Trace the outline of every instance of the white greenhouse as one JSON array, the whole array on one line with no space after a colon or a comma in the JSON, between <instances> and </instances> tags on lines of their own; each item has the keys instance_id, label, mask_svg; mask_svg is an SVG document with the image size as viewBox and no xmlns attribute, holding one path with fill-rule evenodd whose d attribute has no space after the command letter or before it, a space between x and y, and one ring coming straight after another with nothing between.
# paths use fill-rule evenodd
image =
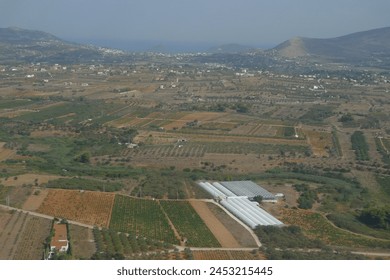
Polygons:
<instances>
[{"instance_id":1,"label":"white greenhouse","mask_svg":"<svg viewBox=\"0 0 390 280\"><path fill-rule=\"evenodd\" d=\"M227 183L225 182L220 183L218 182L211 183L207 182L201 182L197 184L213 197L213 198L218 200L222 206L239 219L247 225L253 229L260 225L264 225L279 226L284 224L263 209L259 207L257 203L253 202L245 195L239 195L226 187L224 183ZM253 187L253 185L247 183L251 181L243 181L245 185ZM232 182L234 186L238 186L240 182ZM249 194L248 190L245 194ZM267 194L264 191L263 194ZM271 198L270 196L267 197Z\"/></svg>"}]
</instances>

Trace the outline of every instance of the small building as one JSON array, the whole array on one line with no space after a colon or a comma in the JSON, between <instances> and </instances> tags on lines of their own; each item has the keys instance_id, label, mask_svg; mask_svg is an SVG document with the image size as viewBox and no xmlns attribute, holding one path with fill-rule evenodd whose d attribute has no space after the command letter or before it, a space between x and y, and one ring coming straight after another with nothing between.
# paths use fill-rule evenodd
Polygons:
<instances>
[{"instance_id":1,"label":"small building","mask_svg":"<svg viewBox=\"0 0 390 280\"><path fill-rule=\"evenodd\" d=\"M69 248L69 243L67 235L67 225L65 224L59 224L55 223L53 226L54 234L50 243L51 251L57 250L59 252L67 252Z\"/></svg>"}]
</instances>

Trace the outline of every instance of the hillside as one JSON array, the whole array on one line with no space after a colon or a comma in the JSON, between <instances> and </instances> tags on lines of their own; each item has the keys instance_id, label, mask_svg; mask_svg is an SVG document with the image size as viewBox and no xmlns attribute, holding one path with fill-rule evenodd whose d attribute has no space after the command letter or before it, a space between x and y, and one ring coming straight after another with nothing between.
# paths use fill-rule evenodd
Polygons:
<instances>
[{"instance_id":1,"label":"hillside","mask_svg":"<svg viewBox=\"0 0 390 280\"><path fill-rule=\"evenodd\" d=\"M77 44L64 41L48 33L40 31L28 30L12 27L10 28L0 28L0 63L37 62L64 63L80 63L94 61L114 61L118 59L123 59L125 52Z\"/></svg>"},{"instance_id":2,"label":"hillside","mask_svg":"<svg viewBox=\"0 0 390 280\"><path fill-rule=\"evenodd\" d=\"M284 42L273 49L281 56L290 58L301 57L310 57L319 58L334 62L346 62L355 64L378 63L389 63L390 47L390 27L388 27L355 33L339 37L327 39L320 39L296 37Z\"/></svg>"}]
</instances>

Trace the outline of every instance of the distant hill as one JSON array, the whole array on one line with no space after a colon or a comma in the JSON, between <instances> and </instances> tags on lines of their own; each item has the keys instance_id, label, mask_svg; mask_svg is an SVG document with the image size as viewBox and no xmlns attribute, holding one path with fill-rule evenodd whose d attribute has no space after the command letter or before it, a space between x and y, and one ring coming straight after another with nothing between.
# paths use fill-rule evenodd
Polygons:
<instances>
[{"instance_id":1,"label":"distant hill","mask_svg":"<svg viewBox=\"0 0 390 280\"><path fill-rule=\"evenodd\" d=\"M0 42L4 44L14 44L25 45L33 43L37 43L45 41L48 42L55 42L60 43L61 41L60 39L50 34L41 31L27 30L15 27L11 27L7 28L0 28Z\"/></svg>"},{"instance_id":2,"label":"distant hill","mask_svg":"<svg viewBox=\"0 0 390 280\"><path fill-rule=\"evenodd\" d=\"M284 42L273 49L277 53L282 56L287 58L306 57L310 57L319 58L328 61L339 62L356 63L354 64L386 61L389 62L390 52L390 27L386 27L352 34L335 38L325 39L320 39L296 37Z\"/></svg>"},{"instance_id":3,"label":"distant hill","mask_svg":"<svg viewBox=\"0 0 390 280\"><path fill-rule=\"evenodd\" d=\"M72 43L64 41L48 33L40 31L29 30L13 27L8 28L0 28L0 63L35 62L66 63L81 63L95 61L114 61L117 59L122 59L125 54L124 52L120 51Z\"/></svg>"}]
</instances>

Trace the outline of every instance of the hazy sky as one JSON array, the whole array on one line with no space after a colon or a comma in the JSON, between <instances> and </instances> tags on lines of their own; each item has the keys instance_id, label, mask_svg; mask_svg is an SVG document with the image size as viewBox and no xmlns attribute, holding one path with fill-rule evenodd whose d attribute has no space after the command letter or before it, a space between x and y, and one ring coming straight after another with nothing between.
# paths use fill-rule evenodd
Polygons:
<instances>
[{"instance_id":1,"label":"hazy sky","mask_svg":"<svg viewBox=\"0 0 390 280\"><path fill-rule=\"evenodd\" d=\"M12 26L45 31L67 40L136 41L149 40L165 42L169 41L219 44L228 43L240 43L254 46L275 45L295 36L327 38L380 27L390 26L390 0L384 0L235 0L80 0L0 0L0 27Z\"/></svg>"}]
</instances>

